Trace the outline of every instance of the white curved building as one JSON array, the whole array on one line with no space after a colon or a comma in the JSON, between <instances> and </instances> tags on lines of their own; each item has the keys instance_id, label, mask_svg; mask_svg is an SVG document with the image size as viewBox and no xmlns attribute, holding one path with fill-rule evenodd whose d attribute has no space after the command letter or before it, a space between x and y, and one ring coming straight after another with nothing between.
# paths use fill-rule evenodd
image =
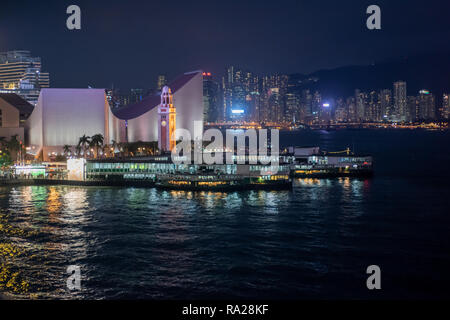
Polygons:
<instances>
[{"instance_id":1,"label":"white curved building","mask_svg":"<svg viewBox=\"0 0 450 320\"><path fill-rule=\"evenodd\" d=\"M194 135L194 121L201 121L203 124L203 76L202 71L196 71L194 72L186 73L176 79L168 85L173 94L173 103L176 109L176 120L177 128L181 128L189 130L193 138L201 138ZM114 116L125 122L126 120L126 131L128 142L145 141L154 141L158 140L158 107L160 104L160 95L153 95L145 98L142 101L130 106L123 107L117 110L113 110Z\"/></svg>"},{"instance_id":2,"label":"white curved building","mask_svg":"<svg viewBox=\"0 0 450 320\"><path fill-rule=\"evenodd\" d=\"M84 135L91 136L97 134L103 134L105 143L118 138L116 134L114 123L114 117L107 101L104 89L42 89L36 106L27 121L25 126L27 139L26 141L31 153L37 156L42 152L44 160L47 160L51 155L62 154L64 145L76 146L80 137Z\"/></svg>"},{"instance_id":3,"label":"white curved building","mask_svg":"<svg viewBox=\"0 0 450 320\"><path fill-rule=\"evenodd\" d=\"M59 154L63 154L64 145L76 146L82 135L91 136L97 134L103 134L105 144L109 144L114 140L118 142L154 141L158 140L158 107L160 103L160 95L154 95L148 96L138 103L113 110L109 106L104 89L42 89L37 104L25 125L26 143L29 148L29 153L47 160ZM191 131L192 138L194 135L194 121L203 121L203 78L201 70L184 74L169 84L173 94L173 103L177 111L176 118L177 128L183 128Z\"/></svg>"}]
</instances>

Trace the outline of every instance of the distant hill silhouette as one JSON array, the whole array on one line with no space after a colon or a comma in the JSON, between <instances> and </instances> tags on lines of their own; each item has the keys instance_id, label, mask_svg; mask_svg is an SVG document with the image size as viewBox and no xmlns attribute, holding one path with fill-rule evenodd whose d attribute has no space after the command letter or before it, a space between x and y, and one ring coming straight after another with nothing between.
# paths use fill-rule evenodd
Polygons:
<instances>
[{"instance_id":1,"label":"distant hill silhouette","mask_svg":"<svg viewBox=\"0 0 450 320\"><path fill-rule=\"evenodd\" d=\"M308 75L295 74L291 75L291 83L297 83L297 89L306 89L317 90L322 93L322 97L347 97L353 95L355 89L360 89L363 91L386 89L392 89L394 81L403 80L407 82L408 95L416 95L420 89L427 89L433 92L436 96L438 101L440 101L444 92L450 92L450 52L448 53L436 53L404 58L381 62L368 66L352 66L336 68L336 69L318 71Z\"/></svg>"}]
</instances>

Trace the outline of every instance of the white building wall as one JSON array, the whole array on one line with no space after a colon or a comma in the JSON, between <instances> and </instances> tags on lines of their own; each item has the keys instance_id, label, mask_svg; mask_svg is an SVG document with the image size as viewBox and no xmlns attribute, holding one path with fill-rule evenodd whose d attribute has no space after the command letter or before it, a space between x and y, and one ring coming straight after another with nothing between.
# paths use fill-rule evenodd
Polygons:
<instances>
[{"instance_id":1,"label":"white building wall","mask_svg":"<svg viewBox=\"0 0 450 320\"><path fill-rule=\"evenodd\" d=\"M128 142L132 142L143 141L147 142L152 141L158 141L158 118L157 107L134 119L128 120L128 130L127 128L128 136Z\"/></svg>"},{"instance_id":2,"label":"white building wall","mask_svg":"<svg viewBox=\"0 0 450 320\"><path fill-rule=\"evenodd\" d=\"M200 71L194 78L181 88L174 94L173 102L177 113L176 128L182 128L190 131L192 139L201 139L203 132L203 76ZM194 121L199 121L201 124L201 130L197 136L194 135Z\"/></svg>"},{"instance_id":3,"label":"white building wall","mask_svg":"<svg viewBox=\"0 0 450 320\"><path fill-rule=\"evenodd\" d=\"M198 121L201 122L201 127L200 134L195 138L200 138L203 132L203 77L201 72L198 72L198 74L182 87L173 94L173 101L177 116L176 119L176 129L183 128L189 130L191 133L192 138L194 138L194 121ZM158 141L158 118L157 107L134 119L128 120L128 142L145 141Z\"/></svg>"},{"instance_id":4,"label":"white building wall","mask_svg":"<svg viewBox=\"0 0 450 320\"><path fill-rule=\"evenodd\" d=\"M104 89L52 89L42 89L39 98L38 102L33 112L25 124L29 146L35 146L37 151L44 147L45 152L54 152L61 153L62 147L66 145L74 146L78 144L79 138L85 134L89 136L101 133L104 137L105 144L110 143L114 138L118 138L118 132L116 135L115 128L120 127L119 123L111 113L106 97Z\"/></svg>"}]
</instances>

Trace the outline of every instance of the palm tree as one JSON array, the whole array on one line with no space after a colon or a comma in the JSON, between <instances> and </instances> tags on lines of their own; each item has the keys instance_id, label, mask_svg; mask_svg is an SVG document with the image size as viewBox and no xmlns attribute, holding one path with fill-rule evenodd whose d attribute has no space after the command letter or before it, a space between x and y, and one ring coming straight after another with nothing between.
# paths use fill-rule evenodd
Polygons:
<instances>
[{"instance_id":1,"label":"palm tree","mask_svg":"<svg viewBox=\"0 0 450 320\"><path fill-rule=\"evenodd\" d=\"M16 156L12 159L17 159L19 156L19 152L21 151L21 147L22 147L21 143L18 139L18 135L17 134L11 137L9 142L7 142L7 147L11 154Z\"/></svg>"},{"instance_id":2,"label":"palm tree","mask_svg":"<svg viewBox=\"0 0 450 320\"><path fill-rule=\"evenodd\" d=\"M80 147L80 149L83 149L84 153L84 157L86 157L87 146L88 147L90 143L90 137L84 134L83 136L79 138L78 147Z\"/></svg>"},{"instance_id":3,"label":"palm tree","mask_svg":"<svg viewBox=\"0 0 450 320\"><path fill-rule=\"evenodd\" d=\"M65 156L67 157L71 151L71 146L66 144L65 146L64 144L63 151Z\"/></svg>"},{"instance_id":4,"label":"palm tree","mask_svg":"<svg viewBox=\"0 0 450 320\"><path fill-rule=\"evenodd\" d=\"M96 134L92 136L91 139L89 146L95 148L96 151L95 156L97 159L98 155L98 149L103 146L104 139L103 135L99 134Z\"/></svg>"},{"instance_id":5,"label":"palm tree","mask_svg":"<svg viewBox=\"0 0 450 320\"><path fill-rule=\"evenodd\" d=\"M80 145L77 145L75 148L77 155L80 156L81 150L82 149Z\"/></svg>"}]
</instances>

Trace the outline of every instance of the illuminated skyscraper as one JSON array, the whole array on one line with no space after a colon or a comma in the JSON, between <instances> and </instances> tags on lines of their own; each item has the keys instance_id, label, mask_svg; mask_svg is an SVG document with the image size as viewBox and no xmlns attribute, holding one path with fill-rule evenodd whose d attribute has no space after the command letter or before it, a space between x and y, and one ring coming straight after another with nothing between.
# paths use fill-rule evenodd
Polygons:
<instances>
[{"instance_id":1,"label":"illuminated skyscraper","mask_svg":"<svg viewBox=\"0 0 450 320\"><path fill-rule=\"evenodd\" d=\"M380 111L382 115L382 119L380 120L385 120L389 118L392 114L392 106L393 108L392 99L392 91L388 89L385 89L380 91L380 95L379 99L380 103Z\"/></svg>"},{"instance_id":2,"label":"illuminated skyscraper","mask_svg":"<svg viewBox=\"0 0 450 320\"><path fill-rule=\"evenodd\" d=\"M157 90L160 91L161 91L163 87L167 84L167 80L165 75L160 75L158 76L157 85Z\"/></svg>"},{"instance_id":3,"label":"illuminated skyscraper","mask_svg":"<svg viewBox=\"0 0 450 320\"><path fill-rule=\"evenodd\" d=\"M406 82L402 81L399 81L394 83L394 120L401 121L406 121L407 115L407 86Z\"/></svg>"},{"instance_id":4,"label":"illuminated skyscraper","mask_svg":"<svg viewBox=\"0 0 450 320\"><path fill-rule=\"evenodd\" d=\"M443 95L443 102L442 106L441 117L446 120L450 120L450 94L448 93L447 93Z\"/></svg>"},{"instance_id":5,"label":"illuminated skyscraper","mask_svg":"<svg viewBox=\"0 0 450 320\"><path fill-rule=\"evenodd\" d=\"M231 113L233 102L233 96L234 74L234 68L235 67L231 66L226 69L226 72L224 78L223 76L222 82L223 104L222 117L224 121L228 120Z\"/></svg>"},{"instance_id":6,"label":"illuminated skyscraper","mask_svg":"<svg viewBox=\"0 0 450 320\"><path fill-rule=\"evenodd\" d=\"M219 84L213 80L211 73L207 72L203 72L203 98L204 120L206 122L214 122L218 121L221 114L219 99Z\"/></svg>"},{"instance_id":7,"label":"illuminated skyscraper","mask_svg":"<svg viewBox=\"0 0 450 320\"><path fill-rule=\"evenodd\" d=\"M286 96L286 108L285 121L287 122L294 123L301 120L304 120L305 116L302 113L300 107L300 103L298 95L293 93L288 93Z\"/></svg>"},{"instance_id":8,"label":"illuminated skyscraper","mask_svg":"<svg viewBox=\"0 0 450 320\"><path fill-rule=\"evenodd\" d=\"M408 96L407 99L407 115L408 113L407 120L409 121L413 121L411 122L418 120L418 110L417 97L413 96Z\"/></svg>"},{"instance_id":9,"label":"illuminated skyscraper","mask_svg":"<svg viewBox=\"0 0 450 320\"><path fill-rule=\"evenodd\" d=\"M336 117L334 117L337 122L346 122L348 119L348 109L346 105L345 104L344 99L340 98L339 98L336 103L335 116Z\"/></svg>"},{"instance_id":10,"label":"illuminated skyscraper","mask_svg":"<svg viewBox=\"0 0 450 320\"><path fill-rule=\"evenodd\" d=\"M417 98L417 105L418 109L417 113L417 117L422 120L435 120L436 118L435 106L436 106L435 102L435 98L434 96L430 91L426 90L421 90Z\"/></svg>"},{"instance_id":11,"label":"illuminated skyscraper","mask_svg":"<svg viewBox=\"0 0 450 320\"><path fill-rule=\"evenodd\" d=\"M363 92L362 93L359 89L355 89L355 103L356 119L359 123L363 121L367 118L365 116L366 112L367 98L367 94Z\"/></svg>"},{"instance_id":12,"label":"illuminated skyscraper","mask_svg":"<svg viewBox=\"0 0 450 320\"><path fill-rule=\"evenodd\" d=\"M300 107L302 110L301 112L304 114L305 122L310 121L311 121L312 117L312 109L313 97L311 93L310 94L310 90L307 89L302 91L300 99Z\"/></svg>"},{"instance_id":13,"label":"illuminated skyscraper","mask_svg":"<svg viewBox=\"0 0 450 320\"><path fill-rule=\"evenodd\" d=\"M49 74L41 71L41 58L37 57L32 57L30 51L9 51L7 52L0 53L0 91L4 93L16 93L33 105L36 105L41 88L49 88Z\"/></svg>"},{"instance_id":14,"label":"illuminated skyscraper","mask_svg":"<svg viewBox=\"0 0 450 320\"><path fill-rule=\"evenodd\" d=\"M348 110L348 121L353 122L357 121L357 115L356 104L356 100L355 96L353 96L348 98L347 98L346 102Z\"/></svg>"},{"instance_id":15,"label":"illuminated skyscraper","mask_svg":"<svg viewBox=\"0 0 450 320\"><path fill-rule=\"evenodd\" d=\"M379 99L379 94L375 91L371 91L368 95L368 101L365 112L365 117L366 121L371 121L378 122L382 120L381 103Z\"/></svg>"},{"instance_id":16,"label":"illuminated skyscraper","mask_svg":"<svg viewBox=\"0 0 450 320\"><path fill-rule=\"evenodd\" d=\"M242 70L234 67L235 66L231 66L226 69L226 73L222 80L223 106L223 117L228 120L232 118L235 120L247 120L255 118L255 115L251 113L260 111L260 106L254 104L259 102L261 97L255 98L255 96L259 96L260 92L259 87L259 77L250 72ZM240 112L244 110L244 114Z\"/></svg>"}]
</instances>

